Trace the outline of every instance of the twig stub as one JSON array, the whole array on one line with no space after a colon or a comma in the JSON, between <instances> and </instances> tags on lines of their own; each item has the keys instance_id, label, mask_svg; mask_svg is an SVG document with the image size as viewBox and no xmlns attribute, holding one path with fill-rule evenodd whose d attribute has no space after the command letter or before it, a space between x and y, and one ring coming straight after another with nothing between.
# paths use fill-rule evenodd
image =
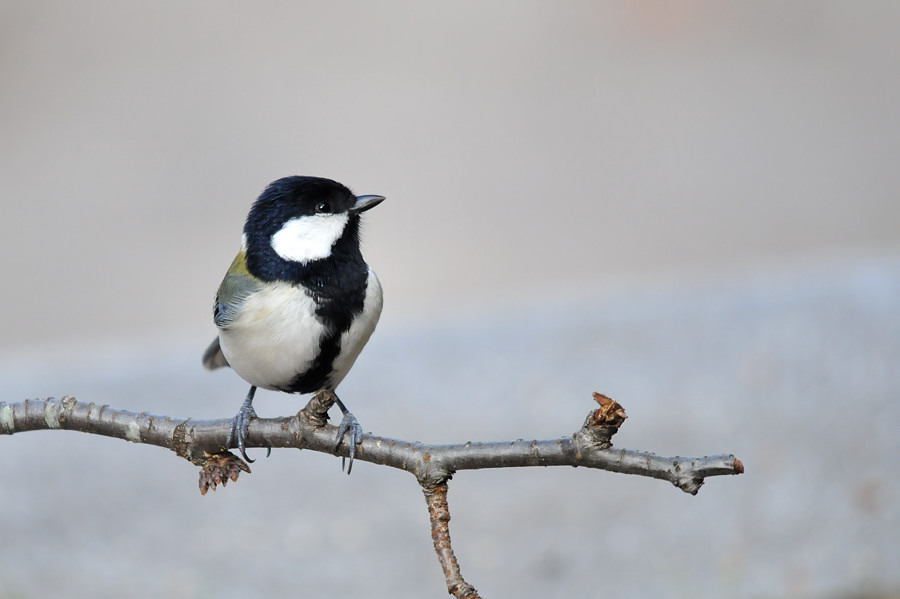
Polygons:
<instances>
[{"instance_id":1,"label":"twig stub","mask_svg":"<svg viewBox=\"0 0 900 599\"><path fill-rule=\"evenodd\" d=\"M589 413L579 433L587 437L591 445L595 445L602 449L607 449L612 446L611 438L616 433L627 417L624 408L616 401L600 393L594 392L592 397L601 407Z\"/></svg>"},{"instance_id":2,"label":"twig stub","mask_svg":"<svg viewBox=\"0 0 900 599\"><path fill-rule=\"evenodd\" d=\"M299 412L299 416L307 423L319 429L328 423L328 412L335 402L337 398L333 391L324 389L316 392L303 409Z\"/></svg>"}]
</instances>

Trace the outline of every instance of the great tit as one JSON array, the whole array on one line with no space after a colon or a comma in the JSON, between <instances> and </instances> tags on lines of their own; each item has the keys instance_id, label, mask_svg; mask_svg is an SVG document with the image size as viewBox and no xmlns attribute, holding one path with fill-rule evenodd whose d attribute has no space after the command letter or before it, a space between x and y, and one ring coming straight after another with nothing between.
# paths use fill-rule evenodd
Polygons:
<instances>
[{"instance_id":1,"label":"great tit","mask_svg":"<svg viewBox=\"0 0 900 599\"><path fill-rule=\"evenodd\" d=\"M246 460L245 444L250 420L256 416L252 403L257 387L289 393L311 393L321 389L334 390L347 374L373 332L382 311L382 288L373 270L364 262L360 249L360 214L386 199L378 195L354 196L346 186L329 179L305 176L290 176L272 182L251 207L244 226L241 247L218 289L214 307L214 321L220 333L203 355L203 363L209 370L229 366L252 386L232 423L231 436ZM346 432L350 432L350 468L357 443L361 441L362 428L339 399L335 400L344 415L335 445L339 446Z\"/></svg>"}]
</instances>

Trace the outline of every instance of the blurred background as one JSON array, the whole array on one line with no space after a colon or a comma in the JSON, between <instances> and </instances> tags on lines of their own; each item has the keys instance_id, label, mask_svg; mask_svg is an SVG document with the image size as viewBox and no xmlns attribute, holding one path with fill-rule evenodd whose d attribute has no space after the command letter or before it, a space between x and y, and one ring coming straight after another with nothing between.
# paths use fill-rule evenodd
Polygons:
<instances>
[{"instance_id":1,"label":"blurred background","mask_svg":"<svg viewBox=\"0 0 900 599\"><path fill-rule=\"evenodd\" d=\"M198 358L215 333L210 314L215 290L235 252L247 208L268 182L291 173L326 176L389 200L365 216L364 253L385 287L385 310L377 332L340 391L367 431L430 442L564 437L580 427L596 389L622 402L630 417L614 441L624 447L682 456L734 452L748 468L741 478L713 478L695 498L657 481L585 470L551 469L459 473L451 485L452 533L464 576L487 597L897 598L900 587L900 486L893 474L900 420L900 117L900 6L893 2L363 2L162 2L0 2L0 246L5 273L0 302L0 402L67 394L128 409L196 418L231 417L247 389L233 372L203 372ZM277 451L235 485L202 498L196 490L196 468L161 450L73 433L52 432L0 438L0 598L63 597L446 596L419 488L409 475L359 463L349 479L329 455ZM256 403L261 416L291 415L304 399L262 392Z\"/></svg>"}]
</instances>

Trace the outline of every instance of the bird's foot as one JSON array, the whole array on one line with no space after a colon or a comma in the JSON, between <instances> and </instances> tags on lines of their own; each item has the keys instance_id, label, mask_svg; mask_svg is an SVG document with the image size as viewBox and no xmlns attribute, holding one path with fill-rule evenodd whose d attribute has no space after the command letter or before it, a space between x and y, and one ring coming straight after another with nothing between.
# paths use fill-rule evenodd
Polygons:
<instances>
[{"instance_id":1,"label":"bird's foot","mask_svg":"<svg viewBox=\"0 0 900 599\"><path fill-rule=\"evenodd\" d=\"M235 443L245 461L251 463L255 461L249 458L246 452L245 446L247 437L249 433L249 424L251 420L258 417L252 404L256 388L252 386L250 391L241 406L238 413L232 419L230 435L230 442ZM267 448L267 458L271 453L271 448Z\"/></svg>"},{"instance_id":2,"label":"bird's foot","mask_svg":"<svg viewBox=\"0 0 900 599\"><path fill-rule=\"evenodd\" d=\"M210 488L214 491L219 483L225 487L229 480L235 483L241 471L251 473L249 466L243 460L229 452L224 452L219 454L207 455L206 460L201 469L199 480L199 486L201 494L205 495Z\"/></svg>"},{"instance_id":3,"label":"bird's foot","mask_svg":"<svg viewBox=\"0 0 900 599\"><path fill-rule=\"evenodd\" d=\"M342 457L342 471L346 465L346 473L349 475L352 469L352 465L356 454L356 446L362 443L363 430L357 419L344 405L335 395L337 404L343 414L342 420L339 426L334 450L337 451L340 447L344 439L344 435L349 435L349 462L348 464L346 458Z\"/></svg>"}]
</instances>

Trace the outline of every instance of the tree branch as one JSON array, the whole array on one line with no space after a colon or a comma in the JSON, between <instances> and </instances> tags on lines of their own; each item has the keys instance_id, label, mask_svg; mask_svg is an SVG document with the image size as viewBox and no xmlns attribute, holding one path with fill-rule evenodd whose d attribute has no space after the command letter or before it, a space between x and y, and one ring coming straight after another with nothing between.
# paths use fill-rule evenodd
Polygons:
<instances>
[{"instance_id":1,"label":"tree branch","mask_svg":"<svg viewBox=\"0 0 900 599\"><path fill-rule=\"evenodd\" d=\"M467 583L463 578L451 544L449 529L450 514L447 500L448 484L442 484L434 487L423 487L431 522L432 538L437 555L443 569L449 593L460 599L481 599L474 587Z\"/></svg>"},{"instance_id":2,"label":"tree branch","mask_svg":"<svg viewBox=\"0 0 900 599\"><path fill-rule=\"evenodd\" d=\"M625 449L613 449L611 439L627 416L620 404L596 392L593 397L601 407L590 412L581 428L568 437L546 440L486 442L439 445L405 441L367 434L357 448L356 459L408 471L417 478L425 493L430 515L435 549L445 573L449 592L456 597L474 599L479 597L474 588L463 580L450 544L447 482L459 470L536 466L568 466L593 468L666 480L689 494L696 494L707 477L743 473L743 464L731 454L696 457L668 457ZM61 399L52 398L0 404L0 434L10 435L26 431L61 429L96 434L163 447L201 467L200 488L202 493L237 479L240 471L251 472L246 463L229 452L231 419L198 420L139 413L76 401L75 397L67 396ZM336 399L333 393L325 390L317 392L302 411L291 417L253 419L250 424L246 447L297 448L344 456L349 455L346 443L334 450L337 428L327 423L327 413Z\"/></svg>"}]
</instances>

